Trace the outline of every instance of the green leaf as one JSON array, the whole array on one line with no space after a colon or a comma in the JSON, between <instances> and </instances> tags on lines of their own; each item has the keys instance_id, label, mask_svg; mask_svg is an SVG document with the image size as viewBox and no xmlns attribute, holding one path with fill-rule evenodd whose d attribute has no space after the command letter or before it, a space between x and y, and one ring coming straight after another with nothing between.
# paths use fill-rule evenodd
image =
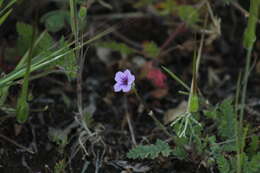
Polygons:
<instances>
[{"instance_id":1,"label":"green leaf","mask_svg":"<svg viewBox=\"0 0 260 173\"><path fill-rule=\"evenodd\" d=\"M85 6L81 6L79 11L78 14L79 17L82 21L86 19L87 13L87 8Z\"/></svg>"},{"instance_id":2,"label":"green leaf","mask_svg":"<svg viewBox=\"0 0 260 173\"><path fill-rule=\"evenodd\" d=\"M16 111L16 116L17 120L19 123L23 123L28 119L29 111L29 105L24 98L25 97L19 97L18 100Z\"/></svg>"},{"instance_id":3,"label":"green leaf","mask_svg":"<svg viewBox=\"0 0 260 173\"><path fill-rule=\"evenodd\" d=\"M23 23L18 22L17 25L17 31L19 36L18 39L17 43L18 51L18 55L23 56L24 56L27 51L29 48L32 36L33 28L31 25ZM37 39L34 44L33 49L32 56L34 57L40 54L43 56L41 57L46 57L49 55L53 52L51 49L53 47L54 43L54 41L48 32L44 32L39 35L36 34ZM18 66L20 67L23 63L26 58L25 56L21 61Z\"/></svg>"},{"instance_id":4,"label":"green leaf","mask_svg":"<svg viewBox=\"0 0 260 173\"><path fill-rule=\"evenodd\" d=\"M134 148L127 153L127 157L131 159L146 159L144 158L154 159L160 155L158 154L161 154L166 157L170 155L172 151L167 143L163 141L158 139L155 145L154 144L148 145L140 145L135 148Z\"/></svg>"},{"instance_id":5,"label":"green leaf","mask_svg":"<svg viewBox=\"0 0 260 173\"><path fill-rule=\"evenodd\" d=\"M144 47L144 52L150 57L155 58L159 55L160 51L160 48L153 42L147 42L143 45Z\"/></svg>"},{"instance_id":6,"label":"green leaf","mask_svg":"<svg viewBox=\"0 0 260 173\"><path fill-rule=\"evenodd\" d=\"M3 104L4 105L5 102L7 98L9 91L8 93L9 87L8 86L0 88L0 108Z\"/></svg>"},{"instance_id":7,"label":"green leaf","mask_svg":"<svg viewBox=\"0 0 260 173\"><path fill-rule=\"evenodd\" d=\"M117 51L121 53L121 54L125 54L128 55L134 53L134 50L129 47L125 44L124 43L120 43L113 41L109 41L105 42L101 42L97 44L97 46L111 49L114 51Z\"/></svg>"},{"instance_id":8,"label":"green leaf","mask_svg":"<svg viewBox=\"0 0 260 173\"><path fill-rule=\"evenodd\" d=\"M62 38L59 45L64 50L60 53L62 54L68 52L70 52L67 54L56 63L65 73L70 81L71 78L72 79L76 78L77 74L78 67L75 54L73 51L69 51L72 49L69 47L69 43Z\"/></svg>"},{"instance_id":9,"label":"green leaf","mask_svg":"<svg viewBox=\"0 0 260 173\"><path fill-rule=\"evenodd\" d=\"M165 142L161 140L158 139L156 142L156 145L155 145L157 149L158 152L161 152L162 155L166 157L169 156L172 151L172 149L170 149L169 145Z\"/></svg>"},{"instance_id":10,"label":"green leaf","mask_svg":"<svg viewBox=\"0 0 260 173\"><path fill-rule=\"evenodd\" d=\"M203 114L207 117L211 119L216 119L217 117L217 109L215 108L213 108L209 110L203 110Z\"/></svg>"},{"instance_id":11,"label":"green leaf","mask_svg":"<svg viewBox=\"0 0 260 173\"><path fill-rule=\"evenodd\" d=\"M161 9L159 11L160 15L166 16L164 15L171 15L174 11L175 13L175 11L178 6L175 1L171 0L164 0L166 1L162 1L160 4Z\"/></svg>"},{"instance_id":12,"label":"green leaf","mask_svg":"<svg viewBox=\"0 0 260 173\"><path fill-rule=\"evenodd\" d=\"M255 135L254 134L251 138L251 141L249 145L248 150L247 150L250 155L254 155L257 151L259 148L259 142L260 144L259 136Z\"/></svg>"},{"instance_id":13,"label":"green leaf","mask_svg":"<svg viewBox=\"0 0 260 173\"><path fill-rule=\"evenodd\" d=\"M45 24L46 29L51 32L55 32L54 33L59 31L63 28L65 27L66 22L69 22L69 15L68 11L62 10L57 10L46 13L41 19L41 22Z\"/></svg>"},{"instance_id":14,"label":"green leaf","mask_svg":"<svg viewBox=\"0 0 260 173\"><path fill-rule=\"evenodd\" d=\"M221 151L228 152L232 152L236 151L237 147L236 149L236 142L235 141L233 142L222 145L221 150Z\"/></svg>"},{"instance_id":15,"label":"green leaf","mask_svg":"<svg viewBox=\"0 0 260 173\"><path fill-rule=\"evenodd\" d=\"M260 152L259 152L256 154L248 161L248 159L245 160L244 163L243 169L243 173L259 173L260 171Z\"/></svg>"},{"instance_id":16,"label":"green leaf","mask_svg":"<svg viewBox=\"0 0 260 173\"><path fill-rule=\"evenodd\" d=\"M41 56L46 56L50 55L53 51L54 40L53 39L49 33L48 32L44 32L43 34L42 32L41 38L38 43L34 48L33 52L33 56L35 56L41 54L43 55Z\"/></svg>"},{"instance_id":17,"label":"green leaf","mask_svg":"<svg viewBox=\"0 0 260 173\"><path fill-rule=\"evenodd\" d=\"M210 136L209 138L208 136L208 141L210 145L210 150L212 151L213 155L217 155L218 157L219 152L220 154L221 149L220 145L217 143L216 142L216 136Z\"/></svg>"},{"instance_id":18,"label":"green leaf","mask_svg":"<svg viewBox=\"0 0 260 173\"><path fill-rule=\"evenodd\" d=\"M234 139L235 135L236 119L236 117L233 105L232 104L232 100L230 99L225 99L220 105L218 111L217 121L218 123L218 131L219 135L226 139Z\"/></svg>"},{"instance_id":19,"label":"green leaf","mask_svg":"<svg viewBox=\"0 0 260 173\"><path fill-rule=\"evenodd\" d=\"M0 0L0 8L2 5L4 0Z\"/></svg>"},{"instance_id":20,"label":"green leaf","mask_svg":"<svg viewBox=\"0 0 260 173\"><path fill-rule=\"evenodd\" d=\"M64 52L64 48L61 48L52 52L50 55L46 56L39 55L34 57L32 60L31 68L31 72L41 69L54 64L58 61L64 58L64 56L70 53L80 49L84 46L89 44L97 40L114 31L114 28L108 28L108 29L94 36L88 40L85 41L80 45L64 53L60 53L63 52ZM18 68L15 69L11 72L4 76L0 78L0 88L4 87L7 85L13 85L15 84L13 81L24 76L26 68L24 66L22 62L22 65ZM70 43L70 47L72 44L73 43Z\"/></svg>"},{"instance_id":21,"label":"green leaf","mask_svg":"<svg viewBox=\"0 0 260 173\"><path fill-rule=\"evenodd\" d=\"M183 147L180 147L178 146L174 148L172 152L172 155L176 156L178 159L182 160L186 159L188 155L186 151L185 151Z\"/></svg>"},{"instance_id":22,"label":"green leaf","mask_svg":"<svg viewBox=\"0 0 260 173\"><path fill-rule=\"evenodd\" d=\"M19 55L24 55L27 50L28 50L32 36L33 28L31 25L19 22L18 22L16 26L19 37L18 38L18 47ZM37 55L44 52L49 52L50 54L50 48L53 46L54 42L53 38L52 38L48 32L44 32L42 36L41 34L41 38L36 46L34 47L33 52L33 56Z\"/></svg>"},{"instance_id":23,"label":"green leaf","mask_svg":"<svg viewBox=\"0 0 260 173\"><path fill-rule=\"evenodd\" d=\"M191 6L187 5L182 5L184 6L179 6L178 9L178 13L181 19L187 23L188 25L192 25L198 22L199 20L199 14L197 9Z\"/></svg>"},{"instance_id":24,"label":"green leaf","mask_svg":"<svg viewBox=\"0 0 260 173\"><path fill-rule=\"evenodd\" d=\"M228 161L223 155L219 155L216 159L218 168L220 173L230 173L230 165Z\"/></svg>"},{"instance_id":25,"label":"green leaf","mask_svg":"<svg viewBox=\"0 0 260 173\"><path fill-rule=\"evenodd\" d=\"M16 25L16 29L18 33L18 42L17 40L18 54L21 56L23 56L28 49L30 45L31 39L33 35L33 27L30 25L25 23L19 22Z\"/></svg>"}]
</instances>

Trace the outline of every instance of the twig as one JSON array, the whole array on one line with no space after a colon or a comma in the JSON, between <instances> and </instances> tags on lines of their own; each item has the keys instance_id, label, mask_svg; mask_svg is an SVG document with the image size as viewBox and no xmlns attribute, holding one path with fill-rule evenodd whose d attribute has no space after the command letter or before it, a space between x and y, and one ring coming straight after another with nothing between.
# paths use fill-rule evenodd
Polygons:
<instances>
[{"instance_id":1,"label":"twig","mask_svg":"<svg viewBox=\"0 0 260 173\"><path fill-rule=\"evenodd\" d=\"M178 34L185 31L185 24L184 22L180 24L175 31L173 31L168 39L164 42L160 48L160 52L164 50L175 38Z\"/></svg>"},{"instance_id":2,"label":"twig","mask_svg":"<svg viewBox=\"0 0 260 173\"><path fill-rule=\"evenodd\" d=\"M248 17L249 16L249 12L243 8L236 2L231 2L231 5L241 12L245 17Z\"/></svg>"},{"instance_id":3,"label":"twig","mask_svg":"<svg viewBox=\"0 0 260 173\"><path fill-rule=\"evenodd\" d=\"M7 141L20 148L32 154L36 153L35 152L27 148L20 144L19 144L15 141L1 134L0 133L0 137Z\"/></svg>"},{"instance_id":4,"label":"twig","mask_svg":"<svg viewBox=\"0 0 260 173\"><path fill-rule=\"evenodd\" d=\"M142 46L136 42L131 40L125 36L123 35L119 32L115 30L116 31L112 32L112 34L119 38L136 49L142 49Z\"/></svg>"}]
</instances>

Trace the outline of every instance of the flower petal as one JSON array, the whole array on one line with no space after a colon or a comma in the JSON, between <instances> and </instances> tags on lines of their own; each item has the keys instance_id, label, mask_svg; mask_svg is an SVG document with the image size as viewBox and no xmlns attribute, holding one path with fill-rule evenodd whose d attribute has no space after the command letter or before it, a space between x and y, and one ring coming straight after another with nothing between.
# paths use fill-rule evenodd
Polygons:
<instances>
[{"instance_id":1,"label":"flower petal","mask_svg":"<svg viewBox=\"0 0 260 173\"><path fill-rule=\"evenodd\" d=\"M128 84L132 84L135 79L135 76L131 74L130 70L126 69L124 72L124 73L127 77L128 81Z\"/></svg>"},{"instance_id":2,"label":"flower petal","mask_svg":"<svg viewBox=\"0 0 260 173\"><path fill-rule=\"evenodd\" d=\"M122 88L123 92L129 92L131 89L131 85L122 85Z\"/></svg>"},{"instance_id":3,"label":"flower petal","mask_svg":"<svg viewBox=\"0 0 260 173\"><path fill-rule=\"evenodd\" d=\"M127 76L128 79L130 75L131 76L132 75L130 71L131 70L126 69L124 72L124 75Z\"/></svg>"},{"instance_id":4,"label":"flower petal","mask_svg":"<svg viewBox=\"0 0 260 173\"><path fill-rule=\"evenodd\" d=\"M135 76L134 75L130 75L128 78L128 83L129 85L133 83L135 80Z\"/></svg>"},{"instance_id":5,"label":"flower petal","mask_svg":"<svg viewBox=\"0 0 260 173\"><path fill-rule=\"evenodd\" d=\"M117 92L121 91L123 87L122 86L120 83L116 83L114 86L114 91Z\"/></svg>"},{"instance_id":6,"label":"flower petal","mask_svg":"<svg viewBox=\"0 0 260 173\"><path fill-rule=\"evenodd\" d=\"M116 73L115 78L114 78L116 82L121 82L122 78L126 75L122 72L120 71Z\"/></svg>"}]
</instances>

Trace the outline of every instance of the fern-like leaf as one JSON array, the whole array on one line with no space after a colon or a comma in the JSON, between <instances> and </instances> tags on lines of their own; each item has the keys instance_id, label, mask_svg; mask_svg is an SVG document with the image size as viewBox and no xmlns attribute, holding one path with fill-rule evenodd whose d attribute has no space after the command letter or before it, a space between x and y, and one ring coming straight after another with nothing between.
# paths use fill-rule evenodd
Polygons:
<instances>
[{"instance_id":1,"label":"fern-like leaf","mask_svg":"<svg viewBox=\"0 0 260 173\"><path fill-rule=\"evenodd\" d=\"M230 173L230 165L228 161L223 155L219 155L216 159L218 168L220 173Z\"/></svg>"},{"instance_id":2,"label":"fern-like leaf","mask_svg":"<svg viewBox=\"0 0 260 173\"><path fill-rule=\"evenodd\" d=\"M163 141L158 139L156 142L156 144L146 145L142 145L138 146L135 148L131 150L127 153L127 157L131 159L146 159L144 158L154 159L160 155L158 154L161 154L166 157L170 155L172 151L167 143Z\"/></svg>"},{"instance_id":3,"label":"fern-like leaf","mask_svg":"<svg viewBox=\"0 0 260 173\"><path fill-rule=\"evenodd\" d=\"M258 152L258 153L254 155L251 159L252 160L247 161L246 159L243 169L243 172L246 173L259 173L260 171L260 152Z\"/></svg>"},{"instance_id":4,"label":"fern-like leaf","mask_svg":"<svg viewBox=\"0 0 260 173\"><path fill-rule=\"evenodd\" d=\"M234 109L232 104L232 100L228 99L227 99L223 101L223 102L219 107L219 112L217 118L219 124L218 127L218 131L219 135L226 139L233 139L235 136L236 118Z\"/></svg>"}]
</instances>

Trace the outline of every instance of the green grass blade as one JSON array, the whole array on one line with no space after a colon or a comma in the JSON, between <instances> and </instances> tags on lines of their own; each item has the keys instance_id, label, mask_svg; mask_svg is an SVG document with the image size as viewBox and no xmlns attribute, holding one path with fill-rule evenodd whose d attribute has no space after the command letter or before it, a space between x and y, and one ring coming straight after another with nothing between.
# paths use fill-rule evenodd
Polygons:
<instances>
[{"instance_id":1,"label":"green grass blade","mask_svg":"<svg viewBox=\"0 0 260 173\"><path fill-rule=\"evenodd\" d=\"M4 15L5 14L7 9L11 7L17 0L13 0L9 2L0 12L0 16Z\"/></svg>"},{"instance_id":2,"label":"green grass blade","mask_svg":"<svg viewBox=\"0 0 260 173\"><path fill-rule=\"evenodd\" d=\"M163 66L161 66L163 70L169 74L173 79L180 83L183 87L189 91L190 90L189 86L185 83L176 75L167 68Z\"/></svg>"},{"instance_id":3,"label":"green grass blade","mask_svg":"<svg viewBox=\"0 0 260 173\"><path fill-rule=\"evenodd\" d=\"M10 9L10 10L6 12L3 16L0 17L0 24L1 26L4 21L5 21L12 11L12 9Z\"/></svg>"},{"instance_id":4,"label":"green grass blade","mask_svg":"<svg viewBox=\"0 0 260 173\"><path fill-rule=\"evenodd\" d=\"M89 44L95 41L112 32L113 32L114 28L110 28L98 34L92 38L88 40L82 44L66 52L61 54L65 49L66 48L62 48L54 52L50 55L46 57L42 57L42 55L41 54L33 58L31 68L31 72L38 70L59 60L68 54L83 47L84 46ZM18 68L8 74L4 77L0 79L0 88L9 85L15 80L22 77L24 75L25 71L25 65L23 64ZM73 43L72 41L72 43L67 46L71 46Z\"/></svg>"}]
</instances>

